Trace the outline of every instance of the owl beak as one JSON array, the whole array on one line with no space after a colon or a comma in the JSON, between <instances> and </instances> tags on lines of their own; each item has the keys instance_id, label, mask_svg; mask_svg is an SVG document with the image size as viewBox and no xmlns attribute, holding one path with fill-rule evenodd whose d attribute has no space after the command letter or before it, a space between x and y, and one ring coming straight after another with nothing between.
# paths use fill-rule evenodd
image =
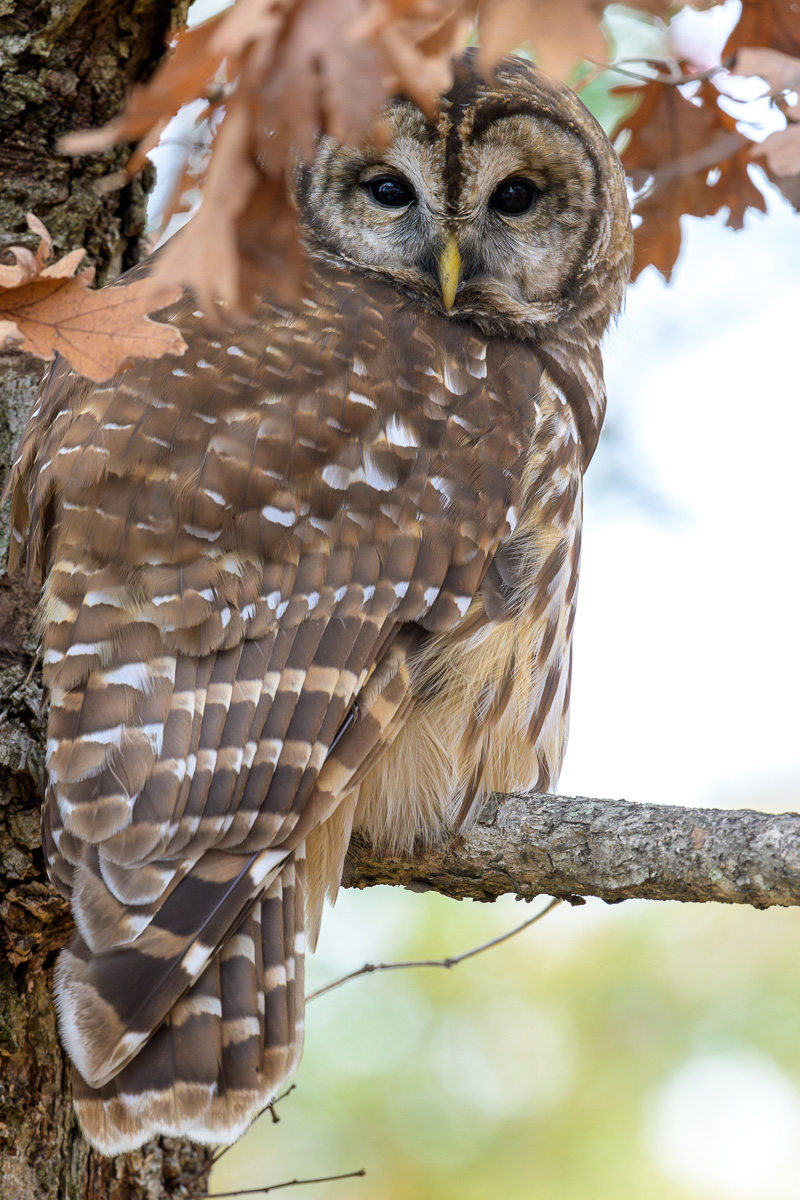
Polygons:
<instances>
[{"instance_id":1,"label":"owl beak","mask_svg":"<svg viewBox=\"0 0 800 1200\"><path fill-rule=\"evenodd\" d=\"M438 273L444 306L447 311L452 308L462 273L462 261L455 234L451 232L438 259Z\"/></svg>"}]
</instances>

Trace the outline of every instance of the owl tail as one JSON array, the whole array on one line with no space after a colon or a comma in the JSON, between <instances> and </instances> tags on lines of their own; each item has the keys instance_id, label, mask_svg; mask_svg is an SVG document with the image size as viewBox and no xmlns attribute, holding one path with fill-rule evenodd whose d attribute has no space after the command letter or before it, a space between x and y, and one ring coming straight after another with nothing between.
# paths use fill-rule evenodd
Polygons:
<instances>
[{"instance_id":1,"label":"owl tail","mask_svg":"<svg viewBox=\"0 0 800 1200\"><path fill-rule=\"evenodd\" d=\"M89 1141L107 1155L123 1153L162 1133L205 1143L228 1143L237 1140L297 1066L302 1052L304 1001L304 918L305 860L302 846L290 858L193 984L131 1061L103 1086L93 1088L73 1069L74 1099L79 1121Z\"/></svg>"}]
</instances>

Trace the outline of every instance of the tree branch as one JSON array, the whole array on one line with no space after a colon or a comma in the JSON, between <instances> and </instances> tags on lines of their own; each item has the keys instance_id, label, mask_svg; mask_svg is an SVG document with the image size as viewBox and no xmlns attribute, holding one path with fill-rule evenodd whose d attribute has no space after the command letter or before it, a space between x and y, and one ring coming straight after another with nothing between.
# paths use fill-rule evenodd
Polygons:
<instances>
[{"instance_id":1,"label":"tree branch","mask_svg":"<svg viewBox=\"0 0 800 1200\"><path fill-rule=\"evenodd\" d=\"M307 994L305 998L307 1003L355 979L368 974L389 971L422 968L437 968L450 969L511 939L542 919L561 903L560 898L553 898L543 909L520 925L480 945L460 954L441 959L410 960L385 963L366 963L362 967L352 971Z\"/></svg>"},{"instance_id":2,"label":"tree branch","mask_svg":"<svg viewBox=\"0 0 800 1200\"><path fill-rule=\"evenodd\" d=\"M490 901L508 892L527 900L541 894L568 897L597 896L612 904L629 898L749 904L757 908L800 905L800 815L762 813L749 810L698 809L539 794L490 796L472 830L465 836L415 854L411 861L379 856L356 835L351 843L344 878L345 886L362 888L377 884L397 884L416 891L434 890L449 897Z\"/></svg>"}]
</instances>

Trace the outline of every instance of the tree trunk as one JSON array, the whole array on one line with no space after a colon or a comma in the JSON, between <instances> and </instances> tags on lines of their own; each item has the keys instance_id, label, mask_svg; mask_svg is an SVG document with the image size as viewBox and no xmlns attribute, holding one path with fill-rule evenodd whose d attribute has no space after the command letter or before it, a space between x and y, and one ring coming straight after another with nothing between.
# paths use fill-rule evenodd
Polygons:
<instances>
[{"instance_id":1,"label":"tree trunk","mask_svg":"<svg viewBox=\"0 0 800 1200\"><path fill-rule=\"evenodd\" d=\"M59 1045L49 974L56 954L72 931L69 908L47 884L40 847L39 810L45 724L37 675L29 675L35 648L27 633L34 601L13 581L0 577L0 748L0 1200L131 1200L204 1195L211 1151L180 1140L163 1139L112 1160L93 1152L82 1138L73 1114L68 1066ZM49 229L58 255L83 244L102 284L144 256L146 175L120 191L103 194L94 191L95 180L123 166L129 152L124 146L84 160L63 158L54 150L57 138L71 130L103 124L115 115L131 85L149 76L175 25L186 18L187 0L0 0L0 131L0 225L5 243L37 244L27 231L25 213L34 212ZM44 368L20 353L0 354L0 491ZM8 505L0 513L0 556L7 545Z\"/></svg>"}]
</instances>

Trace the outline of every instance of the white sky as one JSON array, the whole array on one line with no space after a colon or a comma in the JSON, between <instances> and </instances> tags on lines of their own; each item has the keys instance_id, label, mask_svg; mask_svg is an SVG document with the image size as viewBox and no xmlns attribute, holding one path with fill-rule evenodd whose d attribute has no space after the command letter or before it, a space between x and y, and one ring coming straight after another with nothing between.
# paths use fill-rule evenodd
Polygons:
<instances>
[{"instance_id":1,"label":"white sky","mask_svg":"<svg viewBox=\"0 0 800 1200\"><path fill-rule=\"evenodd\" d=\"M576 639L571 742L558 791L652 802L729 803L773 807L768 793L780 787L785 806L800 807L798 568L800 402L797 313L800 308L800 219L782 199L770 197L770 216L752 215L741 234L722 228L720 221L685 219L684 253L669 288L650 270L631 288L625 316L609 341L606 357L611 419L624 422L631 469L665 500L667 511L660 519L634 501L611 504L592 485L592 477L606 477L603 442L587 479L585 538Z\"/></svg>"}]
</instances>

